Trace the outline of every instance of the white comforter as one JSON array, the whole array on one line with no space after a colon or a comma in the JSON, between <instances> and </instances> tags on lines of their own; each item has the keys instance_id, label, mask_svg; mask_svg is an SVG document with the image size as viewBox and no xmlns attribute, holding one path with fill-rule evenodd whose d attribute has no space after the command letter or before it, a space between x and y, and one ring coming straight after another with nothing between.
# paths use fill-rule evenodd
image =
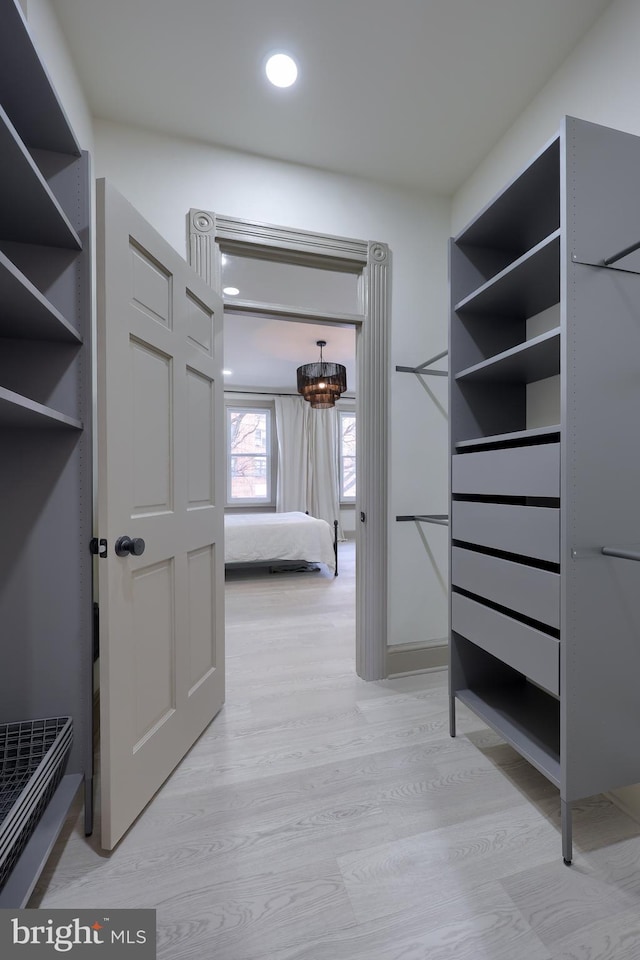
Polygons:
<instances>
[{"instance_id":1,"label":"white comforter","mask_svg":"<svg viewBox=\"0 0 640 960\"><path fill-rule=\"evenodd\" d=\"M333 531L326 521L311 517L302 512L253 514L225 514L225 563L279 560L301 560L324 563L333 570L335 566L335 556L333 546Z\"/></svg>"}]
</instances>

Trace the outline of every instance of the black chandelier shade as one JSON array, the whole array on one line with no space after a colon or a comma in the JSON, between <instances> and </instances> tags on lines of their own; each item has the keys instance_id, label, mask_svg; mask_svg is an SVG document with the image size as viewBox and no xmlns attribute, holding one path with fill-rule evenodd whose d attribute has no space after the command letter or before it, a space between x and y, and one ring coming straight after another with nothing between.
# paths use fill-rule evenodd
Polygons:
<instances>
[{"instance_id":1,"label":"black chandelier shade","mask_svg":"<svg viewBox=\"0 0 640 960\"><path fill-rule=\"evenodd\" d=\"M310 404L312 408L329 408L334 406L336 401L347 388L346 369L343 365L323 360L322 351L327 341L316 341L320 349L320 360L300 366L297 370L297 390Z\"/></svg>"}]
</instances>

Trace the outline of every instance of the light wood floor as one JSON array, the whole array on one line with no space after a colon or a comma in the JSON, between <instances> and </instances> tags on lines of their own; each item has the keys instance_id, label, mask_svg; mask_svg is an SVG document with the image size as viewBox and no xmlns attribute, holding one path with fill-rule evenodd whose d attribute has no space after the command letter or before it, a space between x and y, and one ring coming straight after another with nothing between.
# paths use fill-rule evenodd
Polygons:
<instances>
[{"instance_id":1,"label":"light wood floor","mask_svg":"<svg viewBox=\"0 0 640 960\"><path fill-rule=\"evenodd\" d=\"M461 707L457 739L448 737L445 672L366 684L354 673L353 544L341 548L342 573L336 580L326 573L244 576L228 582L228 703L112 855L101 854L76 825L67 832L29 905L51 907L156 907L159 959L177 960L637 960L640 956L640 827L602 796L576 805L574 813L574 865L568 869L561 860L558 794L546 780Z\"/></svg>"}]
</instances>

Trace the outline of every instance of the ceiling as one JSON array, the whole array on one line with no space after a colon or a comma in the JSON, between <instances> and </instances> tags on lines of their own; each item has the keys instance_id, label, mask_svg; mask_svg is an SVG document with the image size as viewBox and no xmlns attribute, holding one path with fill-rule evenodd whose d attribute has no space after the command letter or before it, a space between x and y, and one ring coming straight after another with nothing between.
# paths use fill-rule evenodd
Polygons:
<instances>
[{"instance_id":1,"label":"ceiling","mask_svg":"<svg viewBox=\"0 0 640 960\"><path fill-rule=\"evenodd\" d=\"M192 138L266 156L446 194L460 186L563 60L608 4L607 0L262 0L50 0L60 22L94 116ZM271 87L263 77L263 61L270 52L285 49L299 64L299 82L287 91Z\"/></svg>"},{"instance_id":2,"label":"ceiling","mask_svg":"<svg viewBox=\"0 0 640 960\"><path fill-rule=\"evenodd\" d=\"M52 0L93 116L261 155L443 195L452 194L473 171L604 10L611 0L178 0L176 0ZM296 366L317 358L316 339L328 340L325 358L348 365L350 390L355 386L353 331L234 316L225 320L225 365L233 370L228 386L259 384L276 389L294 385ZM271 87L263 77L263 64L268 53L284 49L298 60L299 82L287 91Z\"/></svg>"},{"instance_id":3,"label":"ceiling","mask_svg":"<svg viewBox=\"0 0 640 960\"><path fill-rule=\"evenodd\" d=\"M279 393L296 393L296 373L298 366L319 360L320 354L316 341L324 339L327 345L323 350L324 360L343 364L347 371L347 394L353 394L356 388L355 351L355 327L326 326L282 320L258 318L235 313L225 315L224 340L224 365L231 372L224 377L225 388L239 390L258 386L264 390Z\"/></svg>"}]
</instances>

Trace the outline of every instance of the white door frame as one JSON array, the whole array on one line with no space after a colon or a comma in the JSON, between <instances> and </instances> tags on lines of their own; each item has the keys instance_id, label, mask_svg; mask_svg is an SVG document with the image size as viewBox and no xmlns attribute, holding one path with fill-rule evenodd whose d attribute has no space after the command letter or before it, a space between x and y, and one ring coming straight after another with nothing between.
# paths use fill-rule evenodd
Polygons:
<instances>
[{"instance_id":1,"label":"white door frame","mask_svg":"<svg viewBox=\"0 0 640 960\"><path fill-rule=\"evenodd\" d=\"M316 314L306 309L237 300L225 302L225 308L315 322L353 323L357 328L357 379L356 406L358 429L357 452L356 547L356 671L365 681L382 679L387 676L388 516L388 467L390 272L390 254L387 245L380 242L355 240L219 215L213 212L193 209L188 214L188 260L195 271L217 291L221 292L221 253L268 258L278 262L335 268L359 274L361 313L354 315Z\"/></svg>"}]
</instances>

